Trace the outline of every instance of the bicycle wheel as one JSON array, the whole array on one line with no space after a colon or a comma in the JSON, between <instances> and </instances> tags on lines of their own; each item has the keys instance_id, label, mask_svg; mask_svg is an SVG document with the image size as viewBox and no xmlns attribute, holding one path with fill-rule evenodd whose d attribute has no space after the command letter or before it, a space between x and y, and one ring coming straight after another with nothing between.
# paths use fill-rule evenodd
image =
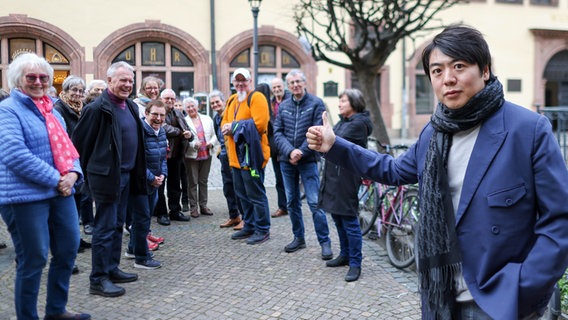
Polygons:
<instances>
[{"instance_id":1,"label":"bicycle wheel","mask_svg":"<svg viewBox=\"0 0 568 320\"><path fill-rule=\"evenodd\" d=\"M419 216L418 195L417 190L412 189L408 189L405 193L401 202L396 205L395 211L389 216L386 235L386 246L389 259L394 266L401 269L408 267L414 262L415 256L415 229L417 225ZM400 218L400 223L396 220Z\"/></svg>"},{"instance_id":2,"label":"bicycle wheel","mask_svg":"<svg viewBox=\"0 0 568 320\"><path fill-rule=\"evenodd\" d=\"M361 184L358 195L359 201L358 217L362 235L364 236L369 233L372 229L377 218L378 214L377 208L379 199L376 187L372 181L369 185Z\"/></svg>"}]
</instances>

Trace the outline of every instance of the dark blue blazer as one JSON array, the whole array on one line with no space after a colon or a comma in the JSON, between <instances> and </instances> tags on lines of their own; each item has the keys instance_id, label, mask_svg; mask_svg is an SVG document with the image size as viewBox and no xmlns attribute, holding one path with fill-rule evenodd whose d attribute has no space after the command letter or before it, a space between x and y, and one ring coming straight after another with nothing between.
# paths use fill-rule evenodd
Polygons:
<instances>
[{"instance_id":1,"label":"dark blue blazer","mask_svg":"<svg viewBox=\"0 0 568 320\"><path fill-rule=\"evenodd\" d=\"M517 319L535 312L542 312L550 298L554 283L563 275L568 263L568 172L548 118L506 101L503 107L482 124L466 170L461 197L456 216L456 229L463 261L463 275L474 299L479 306L494 319ZM367 150L339 138L326 156L327 160L356 170L360 174L388 184L404 184L421 182L424 169L426 152L433 128L428 124L423 130L417 142L407 152L396 159Z\"/></svg>"}]
</instances>

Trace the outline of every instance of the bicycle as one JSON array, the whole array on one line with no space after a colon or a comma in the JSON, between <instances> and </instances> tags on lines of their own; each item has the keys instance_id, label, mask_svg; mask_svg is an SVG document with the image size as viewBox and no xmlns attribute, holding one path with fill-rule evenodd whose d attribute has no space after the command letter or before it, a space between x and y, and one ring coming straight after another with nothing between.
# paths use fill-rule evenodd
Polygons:
<instances>
[{"instance_id":1,"label":"bicycle","mask_svg":"<svg viewBox=\"0 0 568 320\"><path fill-rule=\"evenodd\" d=\"M382 235L382 228L386 229L386 242L387 253L391 264L398 268L405 268L410 266L414 261L415 232L419 217L418 192L416 185L390 186L386 186L368 179L362 179L362 183L359 192L359 220L362 234L367 235L370 231L374 229L379 237ZM390 148L405 149L409 147L400 145L398 146L383 146L387 152Z\"/></svg>"}]
</instances>

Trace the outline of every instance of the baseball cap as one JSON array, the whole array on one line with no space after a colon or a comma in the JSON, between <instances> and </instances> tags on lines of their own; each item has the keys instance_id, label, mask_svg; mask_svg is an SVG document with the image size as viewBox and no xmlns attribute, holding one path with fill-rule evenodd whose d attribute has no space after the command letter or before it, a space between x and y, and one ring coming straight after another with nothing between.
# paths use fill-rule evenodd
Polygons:
<instances>
[{"instance_id":1,"label":"baseball cap","mask_svg":"<svg viewBox=\"0 0 568 320\"><path fill-rule=\"evenodd\" d=\"M246 80L250 80L251 79L251 75L249 71L247 69L243 68L239 68L235 70L232 76L232 80L234 80L238 74L241 74Z\"/></svg>"}]
</instances>

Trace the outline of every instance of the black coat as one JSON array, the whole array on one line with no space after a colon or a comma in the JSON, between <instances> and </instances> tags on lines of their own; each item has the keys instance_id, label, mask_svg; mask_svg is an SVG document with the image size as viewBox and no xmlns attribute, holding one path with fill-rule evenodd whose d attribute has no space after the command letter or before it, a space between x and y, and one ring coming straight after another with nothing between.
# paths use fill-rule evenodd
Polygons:
<instances>
[{"instance_id":1,"label":"black coat","mask_svg":"<svg viewBox=\"0 0 568 320\"><path fill-rule=\"evenodd\" d=\"M326 159L318 200L318 206L327 212L338 215L353 216L357 216L358 212L358 192L361 181L361 177L345 168L335 165ZM360 113L356 113L349 118L342 118L334 127L334 131L336 135L363 147L367 147L367 138L372 132L372 124L367 111Z\"/></svg>"},{"instance_id":2,"label":"black coat","mask_svg":"<svg viewBox=\"0 0 568 320\"><path fill-rule=\"evenodd\" d=\"M72 136L72 140L80 156L81 165L92 196L95 201L106 202L114 202L119 200L121 168L120 170L122 147L121 130L113 110L117 108L110 100L108 93L105 91L82 110L82 114ZM137 123L138 145L134 168L131 172L130 183L130 193L135 194L147 194L146 183L146 167L143 125L138 115L138 106L130 100L126 100L127 106Z\"/></svg>"},{"instance_id":3,"label":"black coat","mask_svg":"<svg viewBox=\"0 0 568 320\"><path fill-rule=\"evenodd\" d=\"M65 103L59 99L54 103L54 107L62 116L66 124L66 130L70 138L71 137L79 120L80 116Z\"/></svg>"}]
</instances>

